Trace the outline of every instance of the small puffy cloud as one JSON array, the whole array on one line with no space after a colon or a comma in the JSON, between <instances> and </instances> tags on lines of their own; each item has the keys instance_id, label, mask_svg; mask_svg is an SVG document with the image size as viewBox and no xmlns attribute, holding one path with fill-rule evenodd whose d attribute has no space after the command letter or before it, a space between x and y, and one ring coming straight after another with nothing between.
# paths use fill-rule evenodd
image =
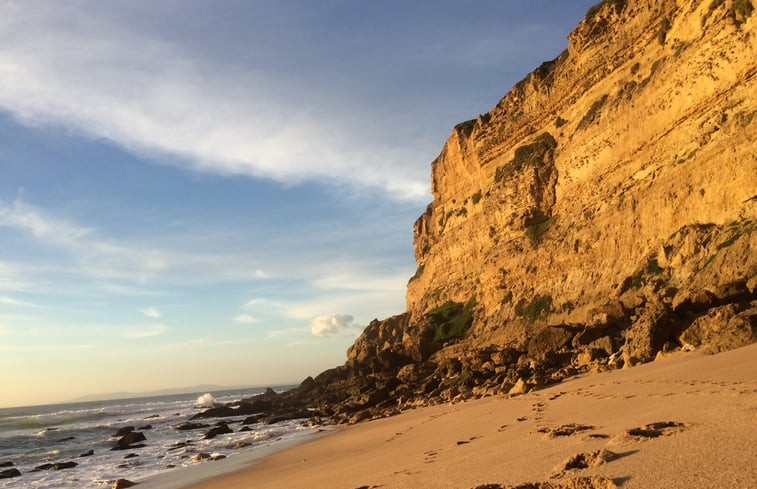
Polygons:
<instances>
[{"instance_id":1,"label":"small puffy cloud","mask_svg":"<svg viewBox=\"0 0 757 489\"><path fill-rule=\"evenodd\" d=\"M252 324L258 322L258 320L252 316L248 314L239 314L233 318L234 322L238 324Z\"/></svg>"},{"instance_id":2,"label":"small puffy cloud","mask_svg":"<svg viewBox=\"0 0 757 489\"><path fill-rule=\"evenodd\" d=\"M162 317L162 315L157 309L153 307L148 307L150 308L140 309L140 312L149 318L158 319Z\"/></svg>"},{"instance_id":3,"label":"small puffy cloud","mask_svg":"<svg viewBox=\"0 0 757 489\"><path fill-rule=\"evenodd\" d=\"M270 277L270 275L261 269L257 269L254 273L254 277L258 279L266 279Z\"/></svg>"},{"instance_id":4,"label":"small puffy cloud","mask_svg":"<svg viewBox=\"0 0 757 489\"><path fill-rule=\"evenodd\" d=\"M353 323L354 317L347 314L336 314L332 315L326 315L317 317L311 320L311 333L315 336L322 337L342 333L355 335L359 332L360 327Z\"/></svg>"}]
</instances>

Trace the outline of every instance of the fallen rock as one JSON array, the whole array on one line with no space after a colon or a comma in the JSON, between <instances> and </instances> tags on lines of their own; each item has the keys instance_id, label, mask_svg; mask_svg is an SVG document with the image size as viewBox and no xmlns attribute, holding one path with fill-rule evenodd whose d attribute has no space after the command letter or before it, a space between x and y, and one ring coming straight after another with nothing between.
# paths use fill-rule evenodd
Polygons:
<instances>
[{"instance_id":1,"label":"fallen rock","mask_svg":"<svg viewBox=\"0 0 757 489\"><path fill-rule=\"evenodd\" d=\"M703 315L694 320L690 327L685 330L679 337L681 344L688 344L695 347L706 346L713 352L720 352L737 348L753 343L757 338L757 307L751 307L747 309L735 304L730 304L725 306L715 307L709 310Z\"/></svg>"},{"instance_id":2,"label":"fallen rock","mask_svg":"<svg viewBox=\"0 0 757 489\"><path fill-rule=\"evenodd\" d=\"M531 386L525 381L521 378L519 378L515 385L509 390L508 395L511 396L515 396L525 394L531 390Z\"/></svg>"},{"instance_id":3,"label":"fallen rock","mask_svg":"<svg viewBox=\"0 0 757 489\"><path fill-rule=\"evenodd\" d=\"M74 462L61 462L59 463L49 463L45 464L35 467L34 471L49 470L60 470L72 468L77 466L78 464Z\"/></svg>"},{"instance_id":4,"label":"fallen rock","mask_svg":"<svg viewBox=\"0 0 757 489\"><path fill-rule=\"evenodd\" d=\"M10 478L17 477L21 475L21 473L18 469L14 468L10 468L12 469L8 469L0 471L0 479L5 479Z\"/></svg>"},{"instance_id":5,"label":"fallen rock","mask_svg":"<svg viewBox=\"0 0 757 489\"><path fill-rule=\"evenodd\" d=\"M673 337L679 325L678 319L670 308L663 302L655 300L649 302L636 317L626 334L626 339L624 347L624 361L627 367L640 362L646 362L654 359L656 353L662 349L665 343Z\"/></svg>"},{"instance_id":6,"label":"fallen rock","mask_svg":"<svg viewBox=\"0 0 757 489\"><path fill-rule=\"evenodd\" d=\"M123 489L131 487L137 484L126 479L119 479L113 483L112 489Z\"/></svg>"},{"instance_id":7,"label":"fallen rock","mask_svg":"<svg viewBox=\"0 0 757 489\"><path fill-rule=\"evenodd\" d=\"M203 439L212 439L219 435L233 433L233 431L226 424L222 424L213 428L206 433Z\"/></svg>"},{"instance_id":8,"label":"fallen rock","mask_svg":"<svg viewBox=\"0 0 757 489\"><path fill-rule=\"evenodd\" d=\"M134 431L136 429L132 426L127 426L119 429L116 433L111 436L111 438L122 437Z\"/></svg>"},{"instance_id":9,"label":"fallen rock","mask_svg":"<svg viewBox=\"0 0 757 489\"><path fill-rule=\"evenodd\" d=\"M185 431L206 428L210 426L206 424L198 423L187 422L176 426L174 426L174 429L182 431Z\"/></svg>"},{"instance_id":10,"label":"fallen rock","mask_svg":"<svg viewBox=\"0 0 757 489\"><path fill-rule=\"evenodd\" d=\"M147 440L143 433L134 431L130 431L125 435L120 438L116 443L115 447L112 448L112 450L122 450L134 448L139 448L145 445L134 445L141 441Z\"/></svg>"}]
</instances>

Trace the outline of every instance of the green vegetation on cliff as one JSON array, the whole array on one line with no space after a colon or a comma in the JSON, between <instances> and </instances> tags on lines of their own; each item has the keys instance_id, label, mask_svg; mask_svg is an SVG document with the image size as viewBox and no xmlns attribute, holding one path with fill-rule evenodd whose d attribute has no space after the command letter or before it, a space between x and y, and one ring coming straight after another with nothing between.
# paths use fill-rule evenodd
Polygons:
<instances>
[{"instance_id":1,"label":"green vegetation on cliff","mask_svg":"<svg viewBox=\"0 0 757 489\"><path fill-rule=\"evenodd\" d=\"M520 146L515 151L513 159L509 162L501 167L497 168L495 175L495 182L500 182L512 175L523 170L527 166L537 166L542 164L548 156L550 157L557 145L555 139L548 131L538 136L532 143Z\"/></svg>"},{"instance_id":2,"label":"green vegetation on cliff","mask_svg":"<svg viewBox=\"0 0 757 489\"><path fill-rule=\"evenodd\" d=\"M462 338L473 322L473 308L476 304L476 299L474 295L465 305L453 301L449 301L441 305L426 312L426 316L429 320L429 332L435 342L442 343L450 340Z\"/></svg>"}]
</instances>

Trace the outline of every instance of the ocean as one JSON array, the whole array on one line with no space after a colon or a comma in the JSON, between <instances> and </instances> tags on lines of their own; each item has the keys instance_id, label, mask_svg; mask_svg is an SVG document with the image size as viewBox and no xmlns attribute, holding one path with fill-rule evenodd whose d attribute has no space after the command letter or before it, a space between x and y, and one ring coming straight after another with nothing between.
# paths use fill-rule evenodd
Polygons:
<instances>
[{"instance_id":1,"label":"ocean","mask_svg":"<svg viewBox=\"0 0 757 489\"><path fill-rule=\"evenodd\" d=\"M223 418L234 432L203 440L210 427L186 431L177 430L176 426L189 421L190 417L213 404L230 402L262 393L264 388L164 396L0 409L0 472L16 469L22 474L16 477L0 479L0 488L31 488L40 489L70 487L85 488L110 487L117 478L138 482L152 476L194 465L213 462L213 458L232 457L242 451L261 449L275 441L305 438L317 429L303 426L302 420L292 420L274 424L252 424L244 427L250 431L241 431L243 418ZM142 448L112 451L118 439L113 437L117 430L130 425L146 436ZM74 467L58 470L33 470L40 465L75 462ZM222 419L201 419L194 422L213 425Z\"/></svg>"}]
</instances>

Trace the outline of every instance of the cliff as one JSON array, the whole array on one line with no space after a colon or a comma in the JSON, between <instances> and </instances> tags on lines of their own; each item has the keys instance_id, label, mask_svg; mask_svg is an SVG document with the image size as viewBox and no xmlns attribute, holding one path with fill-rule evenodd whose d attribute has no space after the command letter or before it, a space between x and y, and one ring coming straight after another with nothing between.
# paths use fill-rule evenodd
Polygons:
<instances>
[{"instance_id":1,"label":"cliff","mask_svg":"<svg viewBox=\"0 0 757 489\"><path fill-rule=\"evenodd\" d=\"M757 45L752 2L745 0L606 0L591 9L570 36L568 48L554 60L542 64L519 83L487 113L456 126L431 167L432 202L414 225L414 245L418 269L407 285L406 313L370 324L348 352L347 363L307 381L283 397L316 407L336 421L354 421L389 414L417 405L501 393L514 395L577 373L629 366L681 349L705 348L718 352L753 342L757 334L757 89Z\"/></svg>"}]
</instances>

